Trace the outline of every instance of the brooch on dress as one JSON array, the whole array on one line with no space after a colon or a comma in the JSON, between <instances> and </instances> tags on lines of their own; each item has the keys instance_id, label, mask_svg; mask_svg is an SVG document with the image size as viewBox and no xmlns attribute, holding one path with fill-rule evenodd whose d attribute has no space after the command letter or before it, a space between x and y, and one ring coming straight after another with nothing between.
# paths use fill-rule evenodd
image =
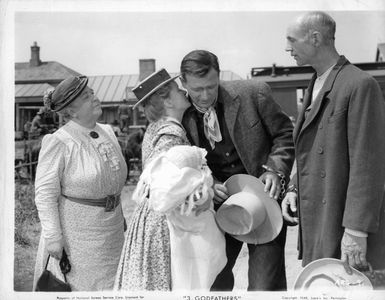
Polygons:
<instances>
[{"instance_id":1,"label":"brooch on dress","mask_svg":"<svg viewBox=\"0 0 385 300\"><path fill-rule=\"evenodd\" d=\"M99 137L99 134L96 132L94 131L92 131L88 134L92 137L91 138L95 139Z\"/></svg>"}]
</instances>

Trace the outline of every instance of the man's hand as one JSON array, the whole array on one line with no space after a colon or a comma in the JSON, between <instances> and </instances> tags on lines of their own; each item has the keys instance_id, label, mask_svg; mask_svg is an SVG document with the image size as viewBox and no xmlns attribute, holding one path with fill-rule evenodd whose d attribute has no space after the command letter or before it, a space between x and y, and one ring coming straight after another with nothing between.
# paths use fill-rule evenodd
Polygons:
<instances>
[{"instance_id":1,"label":"man's hand","mask_svg":"<svg viewBox=\"0 0 385 300\"><path fill-rule=\"evenodd\" d=\"M341 259L344 264L346 270L350 275L352 272L349 267L350 266L359 269L365 269L369 266L366 260L367 244L367 237L358 237L350 234L345 231L341 241Z\"/></svg>"},{"instance_id":2,"label":"man's hand","mask_svg":"<svg viewBox=\"0 0 385 300\"><path fill-rule=\"evenodd\" d=\"M269 192L269 196L277 201L280 194L281 188L280 180L279 176L275 173L274 172L266 171L266 172L262 174L259 178L265 185L264 192Z\"/></svg>"},{"instance_id":3,"label":"man's hand","mask_svg":"<svg viewBox=\"0 0 385 300\"><path fill-rule=\"evenodd\" d=\"M288 225L293 226L297 225L299 222L299 220L296 213L297 211L297 194L294 192L288 192L283 200L281 204L282 209L282 213L284 220L288 222Z\"/></svg>"},{"instance_id":4,"label":"man's hand","mask_svg":"<svg viewBox=\"0 0 385 300\"><path fill-rule=\"evenodd\" d=\"M61 259L62 253L64 246L64 242L62 237L61 239L53 241L51 241L47 240L47 250L50 255L55 258L59 260Z\"/></svg>"},{"instance_id":5,"label":"man's hand","mask_svg":"<svg viewBox=\"0 0 385 300\"><path fill-rule=\"evenodd\" d=\"M213 188L214 192L214 196L213 200L215 204L220 204L222 203L229 197L227 188L225 187L223 183L216 181L215 180Z\"/></svg>"}]
</instances>

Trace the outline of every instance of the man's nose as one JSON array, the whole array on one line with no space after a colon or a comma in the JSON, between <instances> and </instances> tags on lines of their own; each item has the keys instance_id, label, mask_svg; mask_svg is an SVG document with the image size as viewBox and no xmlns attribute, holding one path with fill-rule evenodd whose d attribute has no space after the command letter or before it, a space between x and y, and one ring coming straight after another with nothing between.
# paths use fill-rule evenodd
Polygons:
<instances>
[{"instance_id":1,"label":"man's nose","mask_svg":"<svg viewBox=\"0 0 385 300\"><path fill-rule=\"evenodd\" d=\"M287 44L285 50L286 51L288 52L293 50L291 46L292 45Z\"/></svg>"},{"instance_id":2,"label":"man's nose","mask_svg":"<svg viewBox=\"0 0 385 300\"><path fill-rule=\"evenodd\" d=\"M203 90L201 96L201 97L203 100L207 100L209 97L209 92L207 90Z\"/></svg>"}]
</instances>

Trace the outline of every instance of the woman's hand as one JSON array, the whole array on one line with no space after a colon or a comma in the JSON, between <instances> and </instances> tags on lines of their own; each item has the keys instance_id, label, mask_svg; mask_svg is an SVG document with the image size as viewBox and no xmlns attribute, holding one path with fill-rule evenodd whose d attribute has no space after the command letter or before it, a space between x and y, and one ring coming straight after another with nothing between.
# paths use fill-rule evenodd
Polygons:
<instances>
[{"instance_id":1,"label":"woman's hand","mask_svg":"<svg viewBox=\"0 0 385 300\"><path fill-rule=\"evenodd\" d=\"M207 193L206 196L207 198L205 202L201 204L196 206L193 210L194 211L195 211L196 216L198 216L203 212L209 209L210 209L212 200L213 200L214 194L214 192L212 188L211 187L207 189Z\"/></svg>"},{"instance_id":2,"label":"woman's hand","mask_svg":"<svg viewBox=\"0 0 385 300\"><path fill-rule=\"evenodd\" d=\"M212 198L213 197L208 197L206 201L200 205L197 205L194 209L196 217L197 216L198 216L203 212L209 209L211 204Z\"/></svg>"},{"instance_id":3,"label":"woman's hand","mask_svg":"<svg viewBox=\"0 0 385 300\"><path fill-rule=\"evenodd\" d=\"M63 238L58 239L60 240L55 240L53 241L47 240L47 250L50 255L55 258L59 260L61 259L62 254L64 246L64 242Z\"/></svg>"}]
</instances>

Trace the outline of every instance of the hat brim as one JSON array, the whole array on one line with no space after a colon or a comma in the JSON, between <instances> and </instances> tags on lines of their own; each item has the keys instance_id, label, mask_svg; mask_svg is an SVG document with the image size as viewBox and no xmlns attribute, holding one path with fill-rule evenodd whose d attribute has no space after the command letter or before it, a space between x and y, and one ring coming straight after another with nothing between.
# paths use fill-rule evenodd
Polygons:
<instances>
[{"instance_id":1,"label":"hat brim","mask_svg":"<svg viewBox=\"0 0 385 300\"><path fill-rule=\"evenodd\" d=\"M295 280L293 289L298 290L310 290L325 289L329 290L334 288L337 290L372 290L373 287L369 279L362 273L352 267L352 274L350 275L346 272L341 260L330 258L322 258L314 261L308 264L300 273ZM341 283L340 286L333 282ZM343 283L352 283L344 285Z\"/></svg>"},{"instance_id":2,"label":"hat brim","mask_svg":"<svg viewBox=\"0 0 385 300\"><path fill-rule=\"evenodd\" d=\"M174 80L179 77L180 77L180 75L176 75L176 76L170 78L161 83L154 88L150 91L136 103L135 104L132 108L133 109L134 109L141 103L149 97L154 93L161 87L173 80Z\"/></svg>"},{"instance_id":3,"label":"hat brim","mask_svg":"<svg viewBox=\"0 0 385 300\"><path fill-rule=\"evenodd\" d=\"M263 244L271 241L276 238L282 229L283 221L281 209L277 201L269 197L268 193L264 192L264 185L261 180L253 176L245 174L237 174L232 176L224 183L230 195L241 192L250 192L256 195L264 204L266 211L266 218L262 224L248 233L244 235L232 235L235 239L251 244Z\"/></svg>"}]
</instances>

